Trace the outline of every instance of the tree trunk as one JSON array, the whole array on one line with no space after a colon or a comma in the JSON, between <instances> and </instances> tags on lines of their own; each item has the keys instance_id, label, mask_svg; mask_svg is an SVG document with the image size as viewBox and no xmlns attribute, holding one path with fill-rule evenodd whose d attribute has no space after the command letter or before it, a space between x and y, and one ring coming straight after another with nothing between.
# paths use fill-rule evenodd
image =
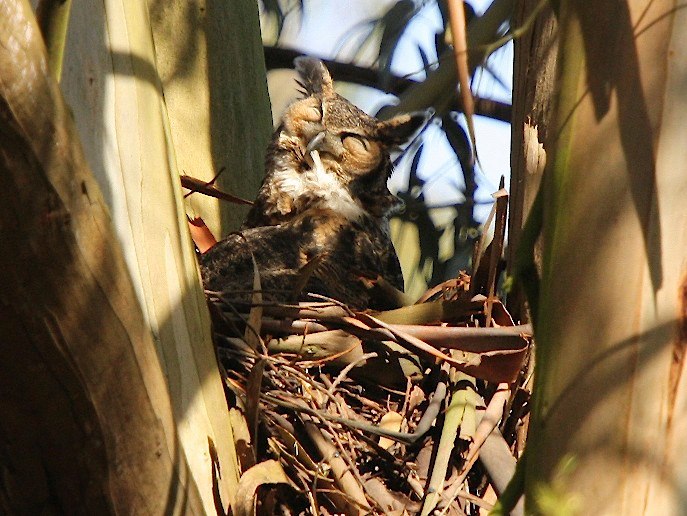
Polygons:
<instances>
[{"instance_id":1,"label":"tree trunk","mask_svg":"<svg viewBox=\"0 0 687 516\"><path fill-rule=\"evenodd\" d=\"M514 40L513 105L511 128L511 165L508 256L509 274L513 275L522 226L526 220L539 187L551 141L552 109L551 105L554 91L558 42L557 22L551 7L546 7L537 17L531 29ZM528 321L523 292L517 287L508 296L509 313L517 320ZM527 19L540 3L540 0L521 0L517 5L513 23L514 27L523 27Z\"/></svg>"},{"instance_id":2,"label":"tree trunk","mask_svg":"<svg viewBox=\"0 0 687 516\"><path fill-rule=\"evenodd\" d=\"M562 2L559 20L561 33L560 78L557 106L557 137L551 166L544 176L543 275L537 328L537 372L526 465L526 491L529 510L576 508L597 514L681 514L687 504L687 377L683 374L686 338L687 246L687 187L685 134L687 67L687 12L672 1L635 0L626 2Z\"/></svg>"},{"instance_id":3,"label":"tree trunk","mask_svg":"<svg viewBox=\"0 0 687 516\"><path fill-rule=\"evenodd\" d=\"M0 223L9 245L3 246L3 271L13 276L3 303L14 303L1 315L3 335L15 335L13 350L3 346L3 368L18 364L3 377L3 391L18 394L4 402L12 416L0 422L2 442L10 443L11 470L18 473L6 483L1 500L13 511L34 513L40 506L62 511L141 513L183 512L214 513L234 504L239 473L224 393L211 340L209 320L181 199L177 160L186 159L195 140L199 144L192 161L212 175L212 164L220 166L222 152L233 151L226 176L255 190L262 175L262 157L271 124L255 3L244 0L239 8L233 4L206 6L210 20L197 16L184 17L187 33L214 40L214 52L223 51L237 59L206 58L200 53L183 61L190 68L205 70L183 83L199 97L181 95L183 87L167 93L177 100L168 120L146 4L131 0L74 3L63 72L63 87L76 121L76 129L54 84L49 82L42 45L29 9L17 0L0 0L2 29L6 66L1 66L8 130L1 131L3 167L12 173ZM41 175L61 184L60 201L33 202L54 188ZM234 19L234 15L255 20L238 31L218 22ZM31 49L20 63L17 44L17 37L29 38ZM61 233L40 224L63 211L69 214L68 226L59 215L54 221ZM197 119L174 128L175 119L189 115L189 103ZM252 72L231 74L235 81L223 80L235 66ZM213 207L215 225L220 228L218 206ZM99 185L93 181L85 161L89 161ZM30 353L13 358L15 347ZM32 327L45 319L51 328ZM39 86L46 91L41 98L33 93ZM78 144L77 128L84 142L84 152ZM253 118L241 123L249 107ZM58 421L51 400L62 412ZM34 345L33 333L44 339ZM195 126L197 141L188 133ZM224 220L240 217L232 212ZM57 430L42 428L54 423Z\"/></svg>"},{"instance_id":4,"label":"tree trunk","mask_svg":"<svg viewBox=\"0 0 687 516\"><path fill-rule=\"evenodd\" d=\"M150 331L143 317L103 199L85 161L70 114L55 83L50 78L42 39L27 0L4 0L0 2L0 167L4 185L0 190L0 268L3 274L0 316L0 413L0 454L3 474L0 484L0 512L5 514L114 513L125 514L204 513L201 497L179 442L171 401Z\"/></svg>"},{"instance_id":5,"label":"tree trunk","mask_svg":"<svg viewBox=\"0 0 687 516\"><path fill-rule=\"evenodd\" d=\"M215 185L235 195L251 200L255 198L263 177L265 150L272 133L272 123L257 2L249 0L227 2L218 0L173 1L153 0L148 2L154 38L156 59L170 121L170 127L179 171L209 181L224 168ZM207 196L193 195L187 201L189 214L201 216L216 237L238 229L247 214L247 207L221 202Z\"/></svg>"}]
</instances>

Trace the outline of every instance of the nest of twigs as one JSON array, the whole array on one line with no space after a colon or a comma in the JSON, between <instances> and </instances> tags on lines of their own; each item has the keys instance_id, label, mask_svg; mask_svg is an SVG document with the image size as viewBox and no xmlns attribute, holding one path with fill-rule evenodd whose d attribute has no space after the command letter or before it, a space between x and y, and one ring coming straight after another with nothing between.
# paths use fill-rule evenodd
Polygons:
<instances>
[{"instance_id":1,"label":"nest of twigs","mask_svg":"<svg viewBox=\"0 0 687 516\"><path fill-rule=\"evenodd\" d=\"M476 295L469 276L465 274L430 291L419 303L387 312L354 312L333 300L291 305L263 304L254 296L252 307L209 293L226 386L241 414L234 414L234 436L243 475L237 502L261 514L475 514L482 508L489 509L514 472L516 459L523 447L528 398L526 364L531 331L529 326L515 326L501 302L493 296Z\"/></svg>"}]
</instances>

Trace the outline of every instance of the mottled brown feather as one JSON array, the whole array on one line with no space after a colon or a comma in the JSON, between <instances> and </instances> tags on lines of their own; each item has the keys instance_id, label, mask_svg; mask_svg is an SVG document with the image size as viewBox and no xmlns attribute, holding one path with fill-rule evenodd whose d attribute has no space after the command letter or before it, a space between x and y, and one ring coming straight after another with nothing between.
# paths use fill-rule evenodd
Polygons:
<instances>
[{"instance_id":1,"label":"mottled brown feather","mask_svg":"<svg viewBox=\"0 0 687 516\"><path fill-rule=\"evenodd\" d=\"M395 307L378 290L369 287L381 275L399 290L403 290L403 280L399 263L388 234L369 216L353 222L332 212L312 209L281 225L250 228L230 236L215 246L201 257L201 269L206 289L223 293L226 299L238 303L249 303L253 280L252 254L256 259L265 301L282 302L297 301L290 296L298 282L300 270L311 260L320 257L299 299L308 299L307 294L314 293L336 298L354 308L362 309L369 308L382 310Z\"/></svg>"}]
</instances>

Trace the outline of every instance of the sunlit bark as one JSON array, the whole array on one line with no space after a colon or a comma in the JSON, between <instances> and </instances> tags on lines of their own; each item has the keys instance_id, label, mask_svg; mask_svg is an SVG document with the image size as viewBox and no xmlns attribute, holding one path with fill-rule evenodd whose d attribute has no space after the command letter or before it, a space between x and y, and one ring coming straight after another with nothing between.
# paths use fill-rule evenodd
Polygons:
<instances>
[{"instance_id":1,"label":"sunlit bark","mask_svg":"<svg viewBox=\"0 0 687 516\"><path fill-rule=\"evenodd\" d=\"M551 503L598 514L678 514L684 512L687 488L687 439L687 379L684 374L687 228L684 121L687 117L687 67L682 57L687 50L687 12L674 2L637 0L624 2L561 2L560 14L561 70L557 108L557 135L551 168L544 175L543 275L537 328L537 375L529 439L526 482L529 507L531 511Z\"/></svg>"}]
</instances>

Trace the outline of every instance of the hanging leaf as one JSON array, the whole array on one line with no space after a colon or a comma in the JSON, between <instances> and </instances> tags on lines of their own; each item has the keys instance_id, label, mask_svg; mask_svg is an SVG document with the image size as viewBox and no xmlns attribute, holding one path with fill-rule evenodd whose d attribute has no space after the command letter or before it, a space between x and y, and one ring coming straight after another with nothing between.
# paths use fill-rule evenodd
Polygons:
<instances>
[{"instance_id":1,"label":"hanging leaf","mask_svg":"<svg viewBox=\"0 0 687 516\"><path fill-rule=\"evenodd\" d=\"M236 509L235 514L238 516L252 516L256 514L256 494L259 487L266 484L289 484L288 478L279 462L275 460L267 460L252 467L241 476L236 495Z\"/></svg>"},{"instance_id":2,"label":"hanging leaf","mask_svg":"<svg viewBox=\"0 0 687 516\"><path fill-rule=\"evenodd\" d=\"M420 45L418 45L417 48L420 57L423 63L423 69L425 72L426 75L430 72L431 66L429 59L426 53Z\"/></svg>"},{"instance_id":3,"label":"hanging leaf","mask_svg":"<svg viewBox=\"0 0 687 516\"><path fill-rule=\"evenodd\" d=\"M382 77L382 83L388 83L390 76L390 70L395 50L409 23L418 11L414 1L408 0L401 0L392 6L379 21L379 24L382 28L382 34L380 44L378 63Z\"/></svg>"},{"instance_id":4,"label":"hanging leaf","mask_svg":"<svg viewBox=\"0 0 687 516\"><path fill-rule=\"evenodd\" d=\"M278 40L282 32L285 18L285 15L278 0L262 0L263 11L263 15L267 15L275 21L277 29L277 33L276 35Z\"/></svg>"},{"instance_id":5,"label":"hanging leaf","mask_svg":"<svg viewBox=\"0 0 687 516\"><path fill-rule=\"evenodd\" d=\"M206 252L218 242L201 217L196 217L196 218L188 220L188 225L191 237L199 252L202 254Z\"/></svg>"},{"instance_id":6,"label":"hanging leaf","mask_svg":"<svg viewBox=\"0 0 687 516\"><path fill-rule=\"evenodd\" d=\"M471 162L471 151L470 140L467 134L459 122L459 114L455 112L451 112L442 117L442 128L444 131L448 142L455 154L460 164L463 171L466 187L471 186L474 190L474 166Z\"/></svg>"}]
</instances>

